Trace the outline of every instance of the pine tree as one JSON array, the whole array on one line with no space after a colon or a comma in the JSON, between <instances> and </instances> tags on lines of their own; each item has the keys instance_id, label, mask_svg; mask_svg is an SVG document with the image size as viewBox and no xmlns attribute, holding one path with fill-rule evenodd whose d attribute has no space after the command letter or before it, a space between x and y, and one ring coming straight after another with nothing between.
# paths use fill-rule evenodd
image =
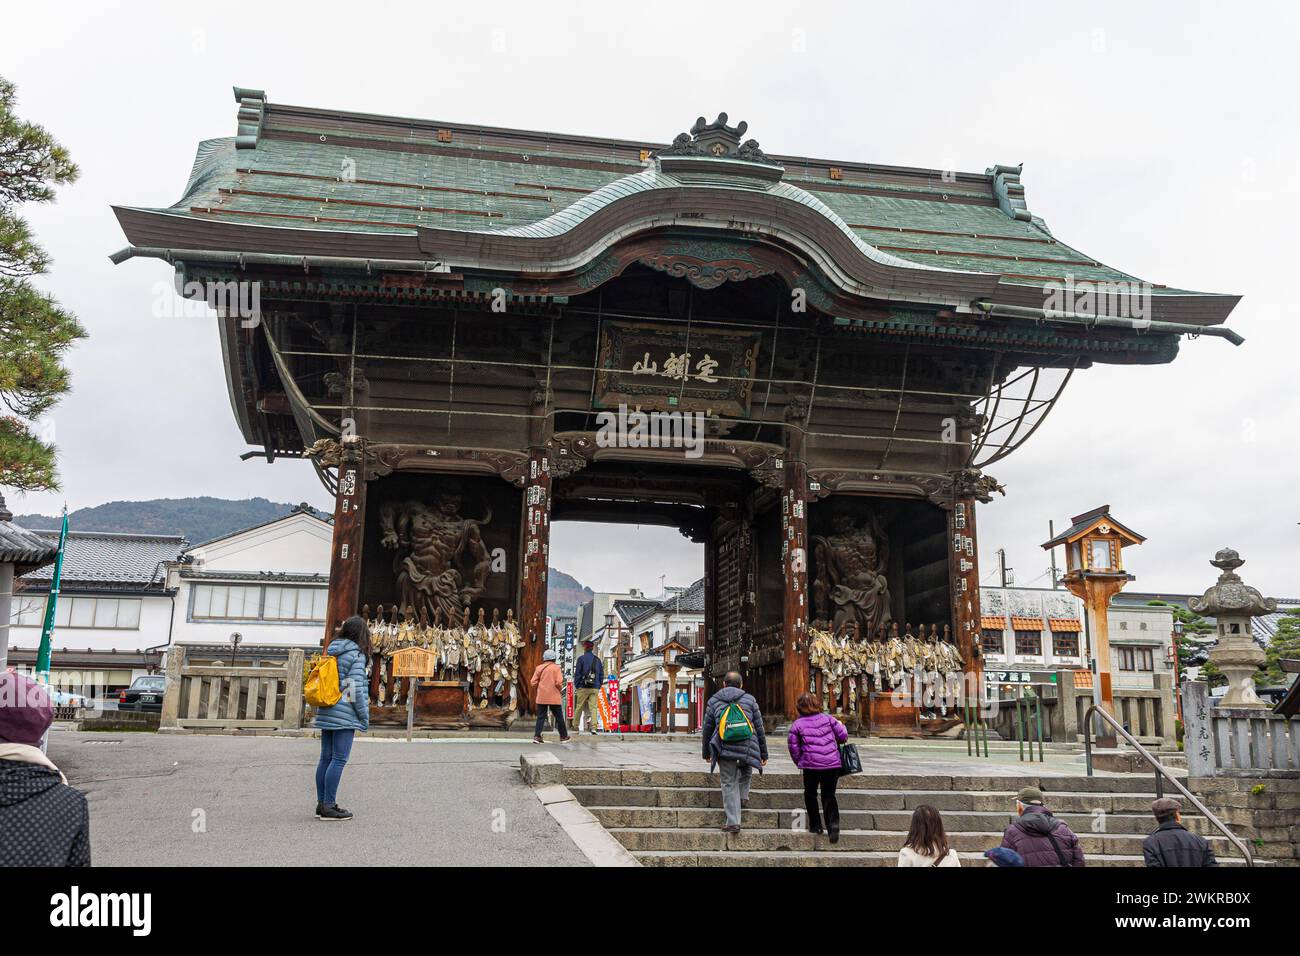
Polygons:
<instances>
[{"instance_id":1,"label":"pine tree","mask_svg":"<svg viewBox=\"0 0 1300 956\"><path fill-rule=\"evenodd\" d=\"M49 258L34 240L27 224L14 210L24 202L52 202L55 185L73 182L79 172L66 151L43 127L19 119L14 112L16 98L14 85L0 76L0 485L26 491L58 488L54 444L42 441L32 427L69 389L69 377L62 358L70 345L87 335L74 316L32 285L30 280L49 271Z\"/></svg>"}]
</instances>

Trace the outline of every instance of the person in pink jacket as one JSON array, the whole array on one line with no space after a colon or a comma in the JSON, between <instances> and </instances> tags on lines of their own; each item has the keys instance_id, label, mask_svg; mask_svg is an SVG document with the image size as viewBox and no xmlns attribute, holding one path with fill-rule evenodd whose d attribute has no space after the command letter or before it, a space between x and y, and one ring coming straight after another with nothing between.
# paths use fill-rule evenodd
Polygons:
<instances>
[{"instance_id":1,"label":"person in pink jacket","mask_svg":"<svg viewBox=\"0 0 1300 956\"><path fill-rule=\"evenodd\" d=\"M792 759L803 775L804 797L810 832L823 833L823 821L831 843L838 843L840 828L839 810L835 791L841 772L839 745L848 741L847 730L841 722L823 711L822 703L815 695L804 693L796 703L799 716L789 728L788 747ZM818 790L821 795L821 814L818 805Z\"/></svg>"},{"instance_id":2,"label":"person in pink jacket","mask_svg":"<svg viewBox=\"0 0 1300 956\"><path fill-rule=\"evenodd\" d=\"M563 670L557 662L555 652L549 649L543 653L543 661L535 670L530 681L537 709L537 718L535 728L534 743L543 744L542 732L548 710L553 714L559 734L561 744L570 740L565 722L564 709L562 705L564 684Z\"/></svg>"}]
</instances>

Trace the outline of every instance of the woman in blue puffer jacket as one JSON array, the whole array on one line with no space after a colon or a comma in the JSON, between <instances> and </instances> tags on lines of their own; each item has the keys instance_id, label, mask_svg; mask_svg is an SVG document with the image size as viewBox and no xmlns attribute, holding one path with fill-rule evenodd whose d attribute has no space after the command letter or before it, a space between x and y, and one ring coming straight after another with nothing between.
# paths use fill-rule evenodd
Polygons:
<instances>
[{"instance_id":1,"label":"woman in blue puffer jacket","mask_svg":"<svg viewBox=\"0 0 1300 956\"><path fill-rule=\"evenodd\" d=\"M338 821L352 819L352 813L339 807L335 799L343 770L349 758L355 732L368 730L369 721L369 689L365 666L371 652L369 632L365 620L358 616L353 616L344 621L324 652L337 658L341 698L335 705L318 708L313 724L321 733L321 754L316 773L317 804L316 817L321 820Z\"/></svg>"},{"instance_id":2,"label":"woman in blue puffer jacket","mask_svg":"<svg viewBox=\"0 0 1300 956\"><path fill-rule=\"evenodd\" d=\"M788 746L792 760L803 771L804 796L809 828L812 833L821 833L824 819L825 829L831 843L838 843L840 828L839 810L835 790L841 771L839 745L848 742L847 730L841 722L823 711L821 701L814 695L806 693L797 698L796 707L800 716L792 724L789 731ZM821 814L818 805L818 790L821 796Z\"/></svg>"}]
</instances>

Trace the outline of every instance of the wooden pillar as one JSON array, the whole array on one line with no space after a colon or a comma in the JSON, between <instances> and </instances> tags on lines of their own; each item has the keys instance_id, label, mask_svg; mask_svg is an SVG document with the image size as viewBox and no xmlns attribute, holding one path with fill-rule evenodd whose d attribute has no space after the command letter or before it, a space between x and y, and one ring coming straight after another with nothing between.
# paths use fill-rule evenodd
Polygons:
<instances>
[{"instance_id":1,"label":"wooden pillar","mask_svg":"<svg viewBox=\"0 0 1300 956\"><path fill-rule=\"evenodd\" d=\"M1112 716L1124 723L1114 706L1108 626L1108 610L1111 600L1127 583L1128 577L1090 577L1066 579L1067 588L1084 602L1089 637L1095 672L1094 702ZM1113 750L1117 745L1117 736L1113 730L1098 719L1094 728L1096 746Z\"/></svg>"},{"instance_id":2,"label":"wooden pillar","mask_svg":"<svg viewBox=\"0 0 1300 956\"><path fill-rule=\"evenodd\" d=\"M545 645L545 622L547 602L547 573L549 554L549 543L551 478L548 451L543 447L535 447L529 450L528 473L524 491L521 546L520 628L525 643L520 656L520 710L525 713L535 713L529 684L533 671L541 661Z\"/></svg>"},{"instance_id":3,"label":"wooden pillar","mask_svg":"<svg viewBox=\"0 0 1300 956\"><path fill-rule=\"evenodd\" d=\"M805 462L792 451L784 462L784 488L782 498L782 560L784 572L783 629L784 651L783 672L783 711L788 720L797 717L796 701L809 687L809 664L807 642L808 601L807 594L807 478Z\"/></svg>"},{"instance_id":4,"label":"wooden pillar","mask_svg":"<svg viewBox=\"0 0 1300 956\"><path fill-rule=\"evenodd\" d=\"M717 572L716 550L718 545L718 537L716 533L717 518L710 521L704 547L705 556L704 581L705 617L701 630L701 646L704 651L703 682L702 692L706 700L717 690L717 684L712 674L712 668L716 662L715 653L715 637L718 619Z\"/></svg>"},{"instance_id":5,"label":"wooden pillar","mask_svg":"<svg viewBox=\"0 0 1300 956\"><path fill-rule=\"evenodd\" d=\"M949 553L953 639L964 661L966 685L962 691L963 698L974 696L977 701L982 695L983 669L982 657L978 653L981 622L978 563L978 548L975 519L975 497L958 495L949 514Z\"/></svg>"},{"instance_id":6,"label":"wooden pillar","mask_svg":"<svg viewBox=\"0 0 1300 956\"><path fill-rule=\"evenodd\" d=\"M337 627L347 618L358 613L360 601L362 545L363 541L366 486L362 464L362 441L358 438L344 438L338 475L325 629L323 645L327 647Z\"/></svg>"}]
</instances>

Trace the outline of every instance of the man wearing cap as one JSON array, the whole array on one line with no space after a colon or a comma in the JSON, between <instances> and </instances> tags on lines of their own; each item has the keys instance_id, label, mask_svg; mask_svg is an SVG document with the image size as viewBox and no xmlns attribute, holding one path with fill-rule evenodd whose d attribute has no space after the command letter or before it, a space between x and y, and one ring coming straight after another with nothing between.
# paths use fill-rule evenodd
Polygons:
<instances>
[{"instance_id":1,"label":"man wearing cap","mask_svg":"<svg viewBox=\"0 0 1300 956\"><path fill-rule=\"evenodd\" d=\"M604 677L603 663L593 651L594 642L586 639L583 643L586 652L577 659L574 673L575 695L575 707L573 721L573 730L579 730L583 713L587 710L588 718L587 734L595 735L599 726L598 707L598 698Z\"/></svg>"},{"instance_id":2,"label":"man wearing cap","mask_svg":"<svg viewBox=\"0 0 1300 956\"><path fill-rule=\"evenodd\" d=\"M1064 822L1059 820L1045 807L1042 792L1036 787L1025 787L1018 792L1016 799L1018 819L1004 830L1001 847L1013 850L1022 858L1025 867L1083 867L1085 863L1078 837Z\"/></svg>"},{"instance_id":3,"label":"man wearing cap","mask_svg":"<svg viewBox=\"0 0 1300 956\"><path fill-rule=\"evenodd\" d=\"M1155 831L1143 840L1143 853L1146 867L1172 867L1185 868L1218 867L1217 860L1207 840L1201 836L1188 831L1182 824L1180 801L1170 798L1161 798L1153 801L1151 808L1158 825Z\"/></svg>"},{"instance_id":4,"label":"man wearing cap","mask_svg":"<svg viewBox=\"0 0 1300 956\"><path fill-rule=\"evenodd\" d=\"M45 688L27 678L9 671L0 671L0 866L90 866L88 806L84 795L67 785L66 779L39 746L53 719L53 708Z\"/></svg>"}]
</instances>

